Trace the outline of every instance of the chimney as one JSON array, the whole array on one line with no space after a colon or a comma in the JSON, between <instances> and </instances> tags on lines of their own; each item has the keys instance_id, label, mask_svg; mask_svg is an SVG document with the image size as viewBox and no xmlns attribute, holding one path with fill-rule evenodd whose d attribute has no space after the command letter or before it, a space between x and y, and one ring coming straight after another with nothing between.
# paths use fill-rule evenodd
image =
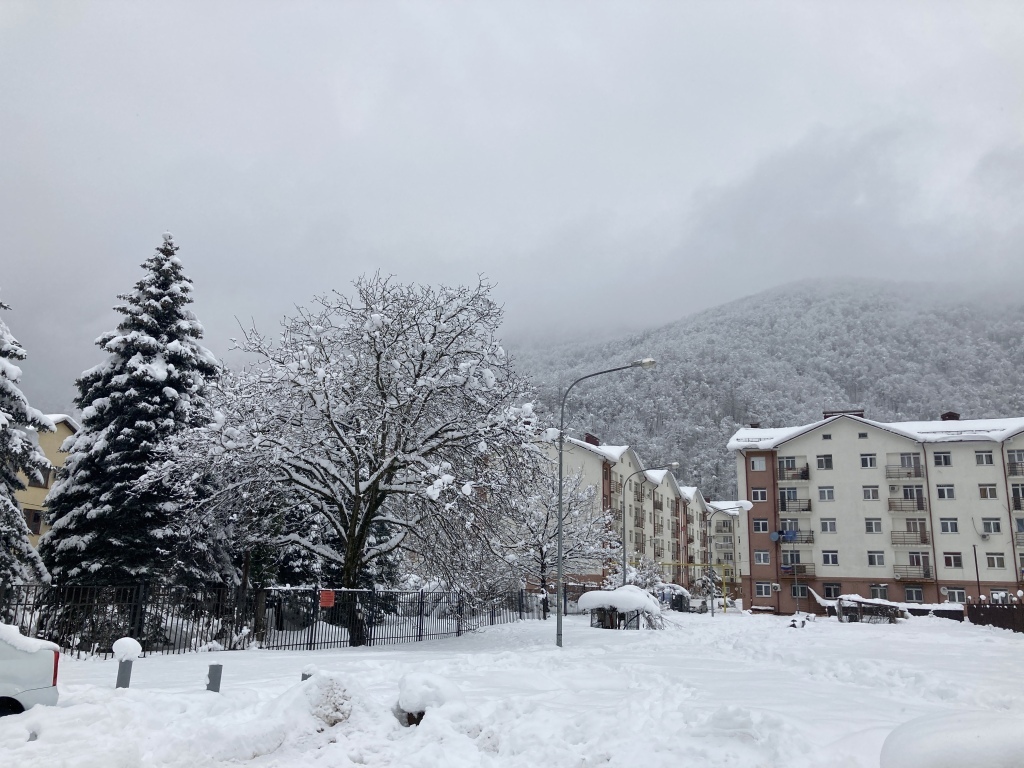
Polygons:
<instances>
[{"instance_id":1,"label":"chimney","mask_svg":"<svg viewBox=\"0 0 1024 768\"><path fill-rule=\"evenodd\" d=\"M600 446L601 442L599 438L589 432L584 435L584 442L596 446Z\"/></svg>"},{"instance_id":2,"label":"chimney","mask_svg":"<svg viewBox=\"0 0 1024 768\"><path fill-rule=\"evenodd\" d=\"M835 416L844 415L848 415L863 418L865 417L865 413L864 409L839 409L835 410L827 410L823 411L823 419L827 419Z\"/></svg>"},{"instance_id":3,"label":"chimney","mask_svg":"<svg viewBox=\"0 0 1024 768\"><path fill-rule=\"evenodd\" d=\"M940 419L943 421L960 421L960 414L952 411L948 411L940 415Z\"/></svg>"},{"instance_id":4,"label":"chimney","mask_svg":"<svg viewBox=\"0 0 1024 768\"><path fill-rule=\"evenodd\" d=\"M757 421L759 422L753 422L749 423L749 428L754 429L759 429L761 426L761 422Z\"/></svg>"}]
</instances>

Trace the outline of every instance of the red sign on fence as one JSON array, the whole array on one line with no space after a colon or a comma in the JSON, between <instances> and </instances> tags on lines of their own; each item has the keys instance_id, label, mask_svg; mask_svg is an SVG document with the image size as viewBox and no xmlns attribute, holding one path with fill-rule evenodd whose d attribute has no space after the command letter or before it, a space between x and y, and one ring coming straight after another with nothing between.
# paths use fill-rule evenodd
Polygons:
<instances>
[{"instance_id":1,"label":"red sign on fence","mask_svg":"<svg viewBox=\"0 0 1024 768\"><path fill-rule=\"evenodd\" d=\"M320 590L319 606L322 608L330 608L335 606L335 594L333 590Z\"/></svg>"}]
</instances>

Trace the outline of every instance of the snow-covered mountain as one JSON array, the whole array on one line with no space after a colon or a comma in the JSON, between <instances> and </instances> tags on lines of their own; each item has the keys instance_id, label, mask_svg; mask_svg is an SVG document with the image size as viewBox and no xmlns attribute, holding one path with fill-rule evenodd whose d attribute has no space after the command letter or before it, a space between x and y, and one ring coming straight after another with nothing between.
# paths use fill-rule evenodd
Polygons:
<instances>
[{"instance_id":1,"label":"snow-covered mountain","mask_svg":"<svg viewBox=\"0 0 1024 768\"><path fill-rule=\"evenodd\" d=\"M654 330L616 340L514 350L521 368L533 374L540 402L556 416L561 387L579 376L647 355L658 359L656 370L615 373L583 383L570 395L571 429L596 433L606 442L632 443L651 464L679 460L681 478L722 499L735 493L734 465L724 446L736 427L756 420L766 427L818 420L824 408L865 407L867 417L882 420L930 419L949 409L971 418L1024 415L1024 296L1005 290L867 281L806 281L774 289L708 310Z\"/></svg>"}]
</instances>

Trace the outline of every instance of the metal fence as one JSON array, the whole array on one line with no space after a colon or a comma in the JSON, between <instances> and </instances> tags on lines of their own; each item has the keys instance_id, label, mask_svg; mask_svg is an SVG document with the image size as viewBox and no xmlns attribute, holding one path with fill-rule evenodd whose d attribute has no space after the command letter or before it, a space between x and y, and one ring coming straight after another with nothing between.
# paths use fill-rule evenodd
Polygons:
<instances>
[{"instance_id":1,"label":"metal fence","mask_svg":"<svg viewBox=\"0 0 1024 768\"><path fill-rule=\"evenodd\" d=\"M302 588L240 589L203 589L140 584L121 586L78 586L0 585L0 622L18 625L23 635L51 640L68 653L110 656L112 642L127 635L138 639L147 655L244 648L254 644L267 649L318 649L402 643L458 636L485 626L544 616L541 596L519 591L502 594L488 600L473 599L458 591L387 591Z\"/></svg>"},{"instance_id":2,"label":"metal fence","mask_svg":"<svg viewBox=\"0 0 1024 768\"><path fill-rule=\"evenodd\" d=\"M1024 604L1017 603L1003 604L995 604L987 603L970 603L965 606L967 618L973 624L993 626L1014 631L1020 633L1024 633Z\"/></svg>"}]
</instances>

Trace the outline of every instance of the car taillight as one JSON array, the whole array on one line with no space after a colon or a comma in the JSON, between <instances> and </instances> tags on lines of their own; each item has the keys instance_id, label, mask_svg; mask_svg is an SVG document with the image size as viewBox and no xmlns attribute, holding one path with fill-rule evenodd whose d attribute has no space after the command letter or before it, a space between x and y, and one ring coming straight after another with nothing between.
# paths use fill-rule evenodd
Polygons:
<instances>
[{"instance_id":1,"label":"car taillight","mask_svg":"<svg viewBox=\"0 0 1024 768\"><path fill-rule=\"evenodd\" d=\"M60 655L59 651L54 651L53 672L52 687L57 685L58 672L59 660Z\"/></svg>"}]
</instances>

